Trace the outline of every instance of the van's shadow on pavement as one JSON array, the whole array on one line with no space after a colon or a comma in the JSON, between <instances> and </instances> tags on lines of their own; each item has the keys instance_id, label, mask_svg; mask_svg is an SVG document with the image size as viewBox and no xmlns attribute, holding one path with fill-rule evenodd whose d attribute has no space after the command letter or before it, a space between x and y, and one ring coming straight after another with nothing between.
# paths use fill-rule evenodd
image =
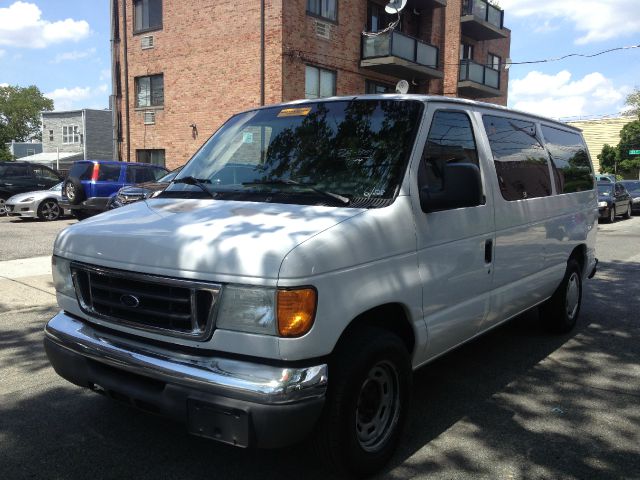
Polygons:
<instances>
[{"instance_id":1,"label":"van's shadow on pavement","mask_svg":"<svg viewBox=\"0 0 640 480\"><path fill-rule=\"evenodd\" d=\"M616 263L602 264L597 279L586 283L580 326L571 334L560 336L546 335L539 326L537 310L529 312L415 373L411 414L398 452L381 478L452 478L452 473L461 478L635 478L640 470L638 447L640 424L640 373L637 368L640 330L627 313L640 310L640 299L632 284L640 277L640 264ZM183 426L135 410L86 391L54 380L55 386L35 395L3 395L0 404L0 470L5 478L180 478L185 479L280 478L326 479L332 476L322 468L309 442L286 449L271 451L242 450L187 435ZM41 344L42 336L28 330L22 337L15 331L0 339L0 349L12 348L7 361L24 364L25 374L46 367ZM619 296L610 294L627 290L631 294L621 306ZM495 470L497 465L504 466L505 471Z\"/></svg>"}]
</instances>

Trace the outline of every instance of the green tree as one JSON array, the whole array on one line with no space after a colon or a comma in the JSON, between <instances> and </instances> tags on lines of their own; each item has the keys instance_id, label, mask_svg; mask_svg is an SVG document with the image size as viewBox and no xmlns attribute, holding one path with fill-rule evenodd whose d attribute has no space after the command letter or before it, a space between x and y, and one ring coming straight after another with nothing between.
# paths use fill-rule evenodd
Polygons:
<instances>
[{"instance_id":1,"label":"green tree","mask_svg":"<svg viewBox=\"0 0 640 480\"><path fill-rule=\"evenodd\" d=\"M620 132L620 141L618 147L620 159L620 162L618 166L619 170L628 173L633 173L635 177L640 167L640 155L630 155L629 150L640 150L640 120L636 120L625 125Z\"/></svg>"},{"instance_id":2,"label":"green tree","mask_svg":"<svg viewBox=\"0 0 640 480\"><path fill-rule=\"evenodd\" d=\"M602 149L601 153L597 155L598 160L600 165L600 173L613 173L616 167L616 163L620 162L618 147L616 146L610 146L609 144L605 144Z\"/></svg>"},{"instance_id":3,"label":"green tree","mask_svg":"<svg viewBox=\"0 0 640 480\"><path fill-rule=\"evenodd\" d=\"M631 107L630 113L640 118L640 90L636 87L633 92L632 92L627 96L625 101L625 105Z\"/></svg>"},{"instance_id":4,"label":"green tree","mask_svg":"<svg viewBox=\"0 0 640 480\"><path fill-rule=\"evenodd\" d=\"M36 86L23 87L15 86L0 87L0 159L6 159L10 156L5 144L13 140L22 142L32 139L41 140L41 112L53 110L54 105L52 100L44 96Z\"/></svg>"}]
</instances>

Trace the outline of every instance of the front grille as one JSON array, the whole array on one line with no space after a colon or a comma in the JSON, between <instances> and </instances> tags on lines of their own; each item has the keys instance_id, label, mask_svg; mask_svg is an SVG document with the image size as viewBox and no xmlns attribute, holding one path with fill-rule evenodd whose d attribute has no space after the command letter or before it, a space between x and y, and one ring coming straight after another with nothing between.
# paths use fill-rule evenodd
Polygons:
<instances>
[{"instance_id":1,"label":"front grille","mask_svg":"<svg viewBox=\"0 0 640 480\"><path fill-rule=\"evenodd\" d=\"M212 333L214 308L220 291L220 286L216 284L175 279L73 263L71 269L77 295L83 310L89 314L110 322L169 335L194 339L204 339Z\"/></svg>"}]
</instances>

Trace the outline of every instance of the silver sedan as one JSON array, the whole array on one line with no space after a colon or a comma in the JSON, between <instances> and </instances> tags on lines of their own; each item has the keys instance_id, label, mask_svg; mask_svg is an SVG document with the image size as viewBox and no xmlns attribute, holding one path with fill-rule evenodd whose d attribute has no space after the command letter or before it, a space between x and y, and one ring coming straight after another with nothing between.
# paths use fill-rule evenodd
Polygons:
<instances>
[{"instance_id":1,"label":"silver sedan","mask_svg":"<svg viewBox=\"0 0 640 480\"><path fill-rule=\"evenodd\" d=\"M23 193L10 197L6 202L6 208L8 216L23 218L39 218L46 221L53 221L70 212L65 212L59 204L62 192L62 182L47 190L45 190Z\"/></svg>"}]
</instances>

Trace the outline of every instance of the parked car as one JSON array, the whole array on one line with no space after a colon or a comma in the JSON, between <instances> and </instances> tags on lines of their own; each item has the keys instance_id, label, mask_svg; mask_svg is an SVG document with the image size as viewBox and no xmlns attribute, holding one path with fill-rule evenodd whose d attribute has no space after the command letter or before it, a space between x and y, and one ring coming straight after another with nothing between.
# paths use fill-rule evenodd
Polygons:
<instances>
[{"instance_id":1,"label":"parked car","mask_svg":"<svg viewBox=\"0 0 640 480\"><path fill-rule=\"evenodd\" d=\"M630 195L632 200L631 209L634 215L640 214L640 180L623 180L618 183L622 184L627 191Z\"/></svg>"},{"instance_id":2,"label":"parked car","mask_svg":"<svg viewBox=\"0 0 640 480\"><path fill-rule=\"evenodd\" d=\"M612 174L597 174L596 176L595 174L596 180L597 182L608 183L615 183L616 181L616 176Z\"/></svg>"},{"instance_id":3,"label":"parked car","mask_svg":"<svg viewBox=\"0 0 640 480\"><path fill-rule=\"evenodd\" d=\"M124 187L119 190L115 196L113 196L108 204L109 209L118 208L131 203L144 199L150 198L155 196L165 189L180 171L183 167L178 167L156 181L146 182Z\"/></svg>"},{"instance_id":4,"label":"parked car","mask_svg":"<svg viewBox=\"0 0 640 480\"><path fill-rule=\"evenodd\" d=\"M9 198L6 202L7 216L16 217L23 219L30 218L38 218L42 220L49 221L56 220L65 215L71 212L65 212L59 204L61 198L63 182L61 182L47 190L41 190L19 194Z\"/></svg>"},{"instance_id":5,"label":"parked car","mask_svg":"<svg viewBox=\"0 0 640 480\"><path fill-rule=\"evenodd\" d=\"M469 100L417 95L374 95L311 100L260 108L235 115L214 134L159 196L70 226L58 235L53 250L53 278L61 311L46 324L45 349L52 366L66 380L138 407L182 420L191 433L240 447L283 447L315 433L317 450L331 464L360 476L380 470L393 454L408 415L413 371L481 334L538 305L542 324L552 332L569 332L580 315L583 282L596 272L597 198L591 162L580 130L553 120Z\"/></svg>"},{"instance_id":6,"label":"parked car","mask_svg":"<svg viewBox=\"0 0 640 480\"><path fill-rule=\"evenodd\" d=\"M611 223L615 221L615 217L622 215L626 218L630 218L632 214L632 197L621 183L615 182L598 182L597 186L598 190L598 197L599 219Z\"/></svg>"},{"instance_id":7,"label":"parked car","mask_svg":"<svg viewBox=\"0 0 640 480\"><path fill-rule=\"evenodd\" d=\"M94 160L82 160L74 163L64 183L61 204L63 208L71 210L74 216L81 220L95 214L108 210L108 204L113 196L124 186L151 181L155 181L168 173L167 169L152 164Z\"/></svg>"},{"instance_id":8,"label":"parked car","mask_svg":"<svg viewBox=\"0 0 640 480\"><path fill-rule=\"evenodd\" d=\"M45 166L23 162L0 162L0 216L4 216L7 213L5 205L7 200L14 195L40 189L48 189L60 182L62 179L55 171Z\"/></svg>"}]
</instances>

